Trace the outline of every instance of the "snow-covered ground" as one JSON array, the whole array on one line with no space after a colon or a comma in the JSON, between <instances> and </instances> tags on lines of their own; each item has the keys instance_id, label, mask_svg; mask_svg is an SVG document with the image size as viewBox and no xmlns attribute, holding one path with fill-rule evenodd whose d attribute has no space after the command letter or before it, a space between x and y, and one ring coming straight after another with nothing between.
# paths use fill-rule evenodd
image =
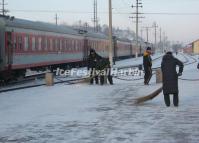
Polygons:
<instances>
[{"instance_id":1,"label":"snow-covered ground","mask_svg":"<svg viewBox=\"0 0 199 143\"><path fill-rule=\"evenodd\" d=\"M199 81L193 81L179 80L180 100L180 104L178 108L173 107L167 108L165 107L162 94L151 101L146 102L140 105L134 105L135 98L149 94L150 93L161 86L160 84L155 84L155 76L151 81L151 85L147 86L143 86L143 80L129 81L114 79L114 85L89 85L86 83L71 85L59 84L52 87L41 87L10 92L0 94L0 143L21 143L25 142L30 143L152 143L156 142L161 143L199 143L199 126L198 122L199 116L199 101L198 90ZM199 79L199 70L196 69L196 63L191 65L186 66L182 78L191 79ZM155 61L154 67L158 66L161 61ZM183 56L179 55L178 58L184 61ZM141 64L142 58L139 59ZM129 63L125 61L126 65Z\"/></svg>"}]
</instances>

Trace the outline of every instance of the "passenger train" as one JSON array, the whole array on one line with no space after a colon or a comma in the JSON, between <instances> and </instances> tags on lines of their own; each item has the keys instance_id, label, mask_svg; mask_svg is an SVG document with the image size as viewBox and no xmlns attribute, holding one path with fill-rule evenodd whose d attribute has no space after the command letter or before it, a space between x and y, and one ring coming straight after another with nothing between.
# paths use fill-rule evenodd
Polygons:
<instances>
[{"instance_id":1,"label":"passenger train","mask_svg":"<svg viewBox=\"0 0 199 143\"><path fill-rule=\"evenodd\" d=\"M43 68L49 68L53 69L59 66L67 66L82 65L86 63L89 52L91 48L96 50L97 53L103 57L108 58L108 49L109 45L107 36L103 34L74 29L70 27L64 26L59 26L47 23L31 21L7 16L0 16L0 80L8 80L12 77L17 77L25 74L26 69L39 70ZM114 59L133 57L138 51L135 45L133 45L131 41L119 39L114 36L113 51L114 55Z\"/></svg>"}]
</instances>

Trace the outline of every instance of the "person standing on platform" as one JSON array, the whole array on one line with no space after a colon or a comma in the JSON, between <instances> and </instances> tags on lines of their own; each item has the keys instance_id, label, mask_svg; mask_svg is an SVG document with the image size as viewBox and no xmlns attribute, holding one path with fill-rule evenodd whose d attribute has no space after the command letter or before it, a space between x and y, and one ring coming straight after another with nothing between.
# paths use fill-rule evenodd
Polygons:
<instances>
[{"instance_id":1,"label":"person standing on platform","mask_svg":"<svg viewBox=\"0 0 199 143\"><path fill-rule=\"evenodd\" d=\"M151 47L147 47L146 51L144 52L143 59L144 73L145 71L144 80L144 84L147 85L148 85L150 80L152 76L152 61L151 56L152 50L151 52Z\"/></svg>"},{"instance_id":2,"label":"person standing on platform","mask_svg":"<svg viewBox=\"0 0 199 143\"><path fill-rule=\"evenodd\" d=\"M177 107L179 103L179 99L178 94L179 94L178 85L178 76L181 76L183 71L183 67L184 67L183 63L172 55L172 52L167 52L163 57L161 65L162 74L163 78L163 88L164 100L167 107L171 106L170 105L170 94L173 94L173 103L175 107ZM179 66L179 71L177 74L176 67Z\"/></svg>"}]
</instances>

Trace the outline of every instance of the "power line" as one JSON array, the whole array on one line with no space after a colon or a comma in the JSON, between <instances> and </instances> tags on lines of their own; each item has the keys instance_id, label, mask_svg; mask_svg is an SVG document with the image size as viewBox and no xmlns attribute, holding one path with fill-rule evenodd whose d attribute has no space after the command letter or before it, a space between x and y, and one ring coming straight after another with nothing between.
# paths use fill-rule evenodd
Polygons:
<instances>
[{"instance_id":1,"label":"power line","mask_svg":"<svg viewBox=\"0 0 199 143\"><path fill-rule=\"evenodd\" d=\"M11 9L10 12L28 12L32 13L30 12L37 13L61 13L76 14L83 14L81 13L86 14L93 14L93 12L87 11L73 11L57 10L23 10L15 9ZM170 12L144 12L139 14L154 15L199 15L199 13L188 13L172 12L174 13ZM135 13L121 12L116 12L113 14L122 14L126 15L133 14ZM99 12L97 13L104 14L108 14L108 12L104 11Z\"/></svg>"},{"instance_id":2,"label":"power line","mask_svg":"<svg viewBox=\"0 0 199 143\"><path fill-rule=\"evenodd\" d=\"M173 12L175 13L163 12L158 12L154 13L156 12L152 13L148 12L149 13L144 13L142 14L155 15L199 15L199 13L177 13Z\"/></svg>"}]
</instances>

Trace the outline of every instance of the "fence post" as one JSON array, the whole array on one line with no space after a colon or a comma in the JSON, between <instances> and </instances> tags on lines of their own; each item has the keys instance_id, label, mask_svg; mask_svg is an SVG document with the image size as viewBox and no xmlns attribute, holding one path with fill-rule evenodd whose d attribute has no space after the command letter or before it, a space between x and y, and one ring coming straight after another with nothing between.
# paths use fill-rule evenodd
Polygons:
<instances>
[{"instance_id":1,"label":"fence post","mask_svg":"<svg viewBox=\"0 0 199 143\"><path fill-rule=\"evenodd\" d=\"M160 68L159 67L156 71L156 83L162 83L162 72Z\"/></svg>"},{"instance_id":2,"label":"fence post","mask_svg":"<svg viewBox=\"0 0 199 143\"><path fill-rule=\"evenodd\" d=\"M54 78L53 73L46 73L45 76L45 81L47 86L53 86L54 84Z\"/></svg>"}]
</instances>

